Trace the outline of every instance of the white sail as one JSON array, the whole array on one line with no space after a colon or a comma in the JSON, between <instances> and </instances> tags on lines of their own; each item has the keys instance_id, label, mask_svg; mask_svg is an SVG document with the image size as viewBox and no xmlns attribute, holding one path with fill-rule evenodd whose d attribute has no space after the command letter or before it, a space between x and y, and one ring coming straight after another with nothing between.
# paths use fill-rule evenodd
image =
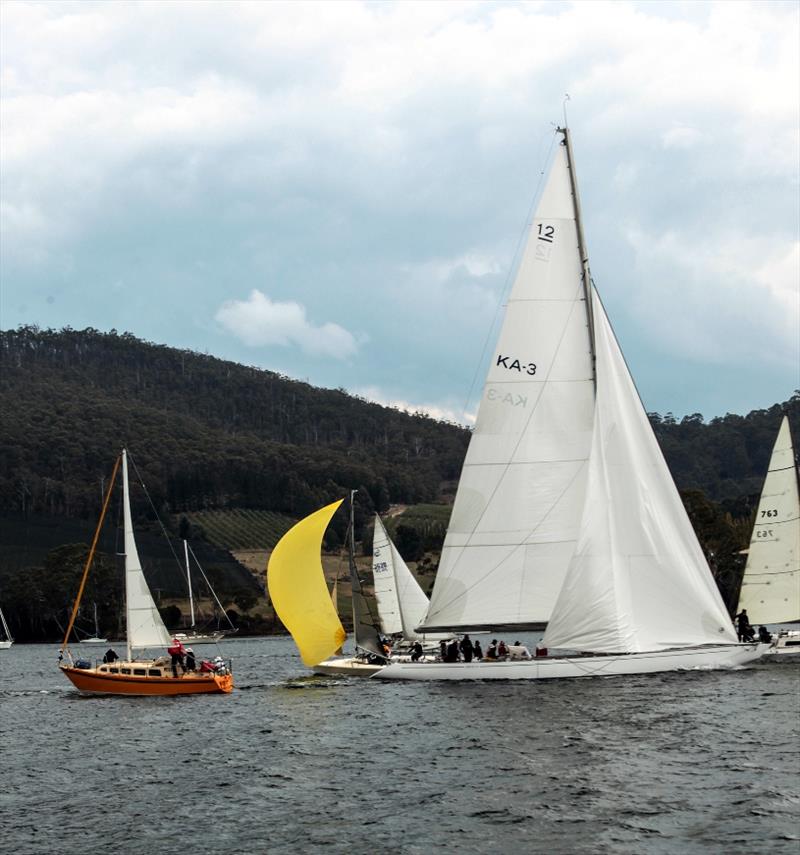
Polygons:
<instances>
[{"instance_id":1,"label":"white sail","mask_svg":"<svg viewBox=\"0 0 800 855\"><path fill-rule=\"evenodd\" d=\"M544 646L574 650L632 653L692 645L737 643L736 634L683 506L599 298L593 293L597 386L595 419L587 488L577 549L543 639Z\"/></svg>"},{"instance_id":2,"label":"white sail","mask_svg":"<svg viewBox=\"0 0 800 855\"><path fill-rule=\"evenodd\" d=\"M788 418L784 415L773 450L758 507L739 599L739 609L746 608L750 623L773 624L800 620L800 502L796 464Z\"/></svg>"},{"instance_id":3,"label":"white sail","mask_svg":"<svg viewBox=\"0 0 800 855\"><path fill-rule=\"evenodd\" d=\"M547 622L574 550L583 501L594 406L594 385L591 348L576 223L565 146L560 145L537 210L510 298L480 404L475 427L464 463L424 629Z\"/></svg>"},{"instance_id":4,"label":"white sail","mask_svg":"<svg viewBox=\"0 0 800 855\"><path fill-rule=\"evenodd\" d=\"M169 647L171 639L154 602L143 573L137 550L132 523L130 506L128 472L126 450L122 451L124 538L125 548L126 613L127 629L127 642L129 650L157 647Z\"/></svg>"},{"instance_id":5,"label":"white sail","mask_svg":"<svg viewBox=\"0 0 800 855\"><path fill-rule=\"evenodd\" d=\"M373 563L372 567L374 588L382 630L385 635L397 635L403 633L403 625L397 589L395 582L393 545L378 515L376 513L373 537ZM427 597L426 603L421 616L423 618L427 607Z\"/></svg>"},{"instance_id":6,"label":"white sail","mask_svg":"<svg viewBox=\"0 0 800 855\"><path fill-rule=\"evenodd\" d=\"M3 636L0 640L0 646L4 649L10 648L14 640L11 635L9 628L1 608L0 610L0 626L2 624Z\"/></svg>"},{"instance_id":7,"label":"white sail","mask_svg":"<svg viewBox=\"0 0 800 855\"><path fill-rule=\"evenodd\" d=\"M379 516L376 513L373 541L373 568L374 590L383 632L387 635L402 635L407 642L435 638L431 635L425 636L414 631L425 617L429 605L429 601L389 536Z\"/></svg>"}]
</instances>

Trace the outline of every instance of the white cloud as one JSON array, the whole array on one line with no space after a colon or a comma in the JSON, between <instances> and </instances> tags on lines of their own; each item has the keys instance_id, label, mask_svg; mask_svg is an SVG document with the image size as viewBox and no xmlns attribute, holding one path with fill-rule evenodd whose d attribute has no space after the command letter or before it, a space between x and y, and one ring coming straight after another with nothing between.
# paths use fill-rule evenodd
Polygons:
<instances>
[{"instance_id":1,"label":"white cloud","mask_svg":"<svg viewBox=\"0 0 800 855\"><path fill-rule=\"evenodd\" d=\"M116 307L132 331L151 337L180 334L181 344L203 348L212 316L246 346L292 346L290 368L325 386L393 386L405 400L436 401L467 386L510 265L511 256L567 90L594 274L617 290L639 323L653 362L689 353L715 366L732 350L762 365L793 353L798 173L798 6L790 2L303 3L6 2L0 32L3 301L30 310L37 282L59 282L59 315L33 316L6 309L4 322L87 323L102 328L122 323L101 313ZM347 367L318 355L354 355L358 338L339 326L308 321L304 305L325 318L345 309L352 329L367 329L382 348ZM272 292L219 307L219 281L275 282ZM169 312L139 317L137 302L192 306L192 312L153 328ZM137 295L110 301L103 282L137 281ZM655 407L678 409L680 404L646 390ZM779 358L758 343L776 340Z\"/></svg>"},{"instance_id":2,"label":"white cloud","mask_svg":"<svg viewBox=\"0 0 800 855\"><path fill-rule=\"evenodd\" d=\"M214 317L224 328L250 347L297 346L306 354L317 357L323 356L338 359L346 359L357 354L359 345L354 336L344 328L334 323L314 324L307 319L305 307L295 302L273 302L259 290L253 289L247 300L231 300L224 303Z\"/></svg>"},{"instance_id":3,"label":"white cloud","mask_svg":"<svg viewBox=\"0 0 800 855\"><path fill-rule=\"evenodd\" d=\"M693 147L699 142L703 140L703 134L695 128L683 126L676 126L671 128L662 135L662 143L665 148L671 148L688 149Z\"/></svg>"},{"instance_id":4,"label":"white cloud","mask_svg":"<svg viewBox=\"0 0 800 855\"><path fill-rule=\"evenodd\" d=\"M795 369L800 359L800 242L787 243L781 240L731 231L714 235L714 240L706 245L692 233L674 230L658 235L631 230L627 237L635 251L637 271L643 284L631 302L633 313L666 350L697 361L722 364L763 362Z\"/></svg>"},{"instance_id":5,"label":"white cloud","mask_svg":"<svg viewBox=\"0 0 800 855\"><path fill-rule=\"evenodd\" d=\"M352 394L378 404L411 413L422 413L439 420L470 426L474 425L477 412L465 410L451 401L446 401L435 403L413 403L402 398L386 393L376 386L367 386L352 390Z\"/></svg>"}]
</instances>

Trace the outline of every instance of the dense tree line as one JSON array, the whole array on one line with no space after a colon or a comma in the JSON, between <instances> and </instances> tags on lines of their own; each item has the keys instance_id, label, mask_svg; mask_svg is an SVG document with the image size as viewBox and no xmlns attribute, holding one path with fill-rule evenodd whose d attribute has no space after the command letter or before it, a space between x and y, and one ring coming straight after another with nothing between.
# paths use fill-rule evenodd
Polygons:
<instances>
[{"instance_id":1,"label":"dense tree line","mask_svg":"<svg viewBox=\"0 0 800 855\"><path fill-rule=\"evenodd\" d=\"M22 327L0 334L0 512L33 512L76 517L94 517L115 454L123 444L129 447L157 507L173 512L211 508L252 507L302 515L358 486L372 507L383 511L390 502L410 504L437 499L442 483L457 480L470 434L463 427L377 405L336 390L320 389L265 370L240 365L204 354L147 343L127 334ZM700 490L715 501L733 502L758 493L783 409L787 409L796 435L800 427L800 395L784 403L743 416L728 415L705 422L699 413L677 420L670 414L649 416L679 488Z\"/></svg>"},{"instance_id":2,"label":"dense tree line","mask_svg":"<svg viewBox=\"0 0 800 855\"><path fill-rule=\"evenodd\" d=\"M128 445L157 507L173 512L211 508L250 507L281 511L297 517L359 486L377 509L386 509L390 501L411 503L435 499L441 482L458 476L469 436L467 429L370 403L340 391L320 389L264 370L244 366L205 355L143 342L128 334L24 328L0 333L0 404L3 408L0 441L0 512L16 511L85 517L97 513L102 484L121 445Z\"/></svg>"},{"instance_id":3,"label":"dense tree line","mask_svg":"<svg viewBox=\"0 0 800 855\"><path fill-rule=\"evenodd\" d=\"M700 490L713 500L722 502L734 509L738 500L760 493L771 453L783 414L787 413L796 444L800 435L800 392L796 391L789 400L766 409L753 411L744 416L732 414L713 418L706 423L701 414L688 415L678 421L669 413L662 417L654 412L648 415L676 483L683 490Z\"/></svg>"}]
</instances>

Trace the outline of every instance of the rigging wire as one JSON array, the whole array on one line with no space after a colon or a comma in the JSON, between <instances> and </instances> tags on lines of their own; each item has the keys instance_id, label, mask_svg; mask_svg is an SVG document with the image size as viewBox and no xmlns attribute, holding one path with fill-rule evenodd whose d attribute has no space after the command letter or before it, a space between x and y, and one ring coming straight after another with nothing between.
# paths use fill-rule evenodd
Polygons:
<instances>
[{"instance_id":1,"label":"rigging wire","mask_svg":"<svg viewBox=\"0 0 800 855\"><path fill-rule=\"evenodd\" d=\"M217 596L196 555L191 545L187 543L187 547L190 554L194 560L213 597L220 609L221 613L225 616L233 631L238 631L228 616L221 602Z\"/></svg>"},{"instance_id":2,"label":"rigging wire","mask_svg":"<svg viewBox=\"0 0 800 855\"><path fill-rule=\"evenodd\" d=\"M172 541L162 521L146 487L136 464L129 452L128 457L135 471L137 477L166 541L175 560L182 577L184 572L184 567L179 558L173 546ZM191 546L187 543L188 549L195 561L213 597L223 614L231 625L232 629L236 630L210 583Z\"/></svg>"}]
</instances>

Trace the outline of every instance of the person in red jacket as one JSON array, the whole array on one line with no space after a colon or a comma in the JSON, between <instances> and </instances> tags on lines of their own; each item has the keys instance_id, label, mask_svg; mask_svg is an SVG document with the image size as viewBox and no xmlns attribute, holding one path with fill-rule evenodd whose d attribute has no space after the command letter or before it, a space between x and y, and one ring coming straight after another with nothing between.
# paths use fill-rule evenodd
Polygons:
<instances>
[{"instance_id":1,"label":"person in red jacket","mask_svg":"<svg viewBox=\"0 0 800 855\"><path fill-rule=\"evenodd\" d=\"M184 661L185 649L181 641L177 637L172 639L172 644L167 651L171 657L171 665L174 679L178 677L177 669L177 665L180 665L183 674L187 673Z\"/></svg>"}]
</instances>

